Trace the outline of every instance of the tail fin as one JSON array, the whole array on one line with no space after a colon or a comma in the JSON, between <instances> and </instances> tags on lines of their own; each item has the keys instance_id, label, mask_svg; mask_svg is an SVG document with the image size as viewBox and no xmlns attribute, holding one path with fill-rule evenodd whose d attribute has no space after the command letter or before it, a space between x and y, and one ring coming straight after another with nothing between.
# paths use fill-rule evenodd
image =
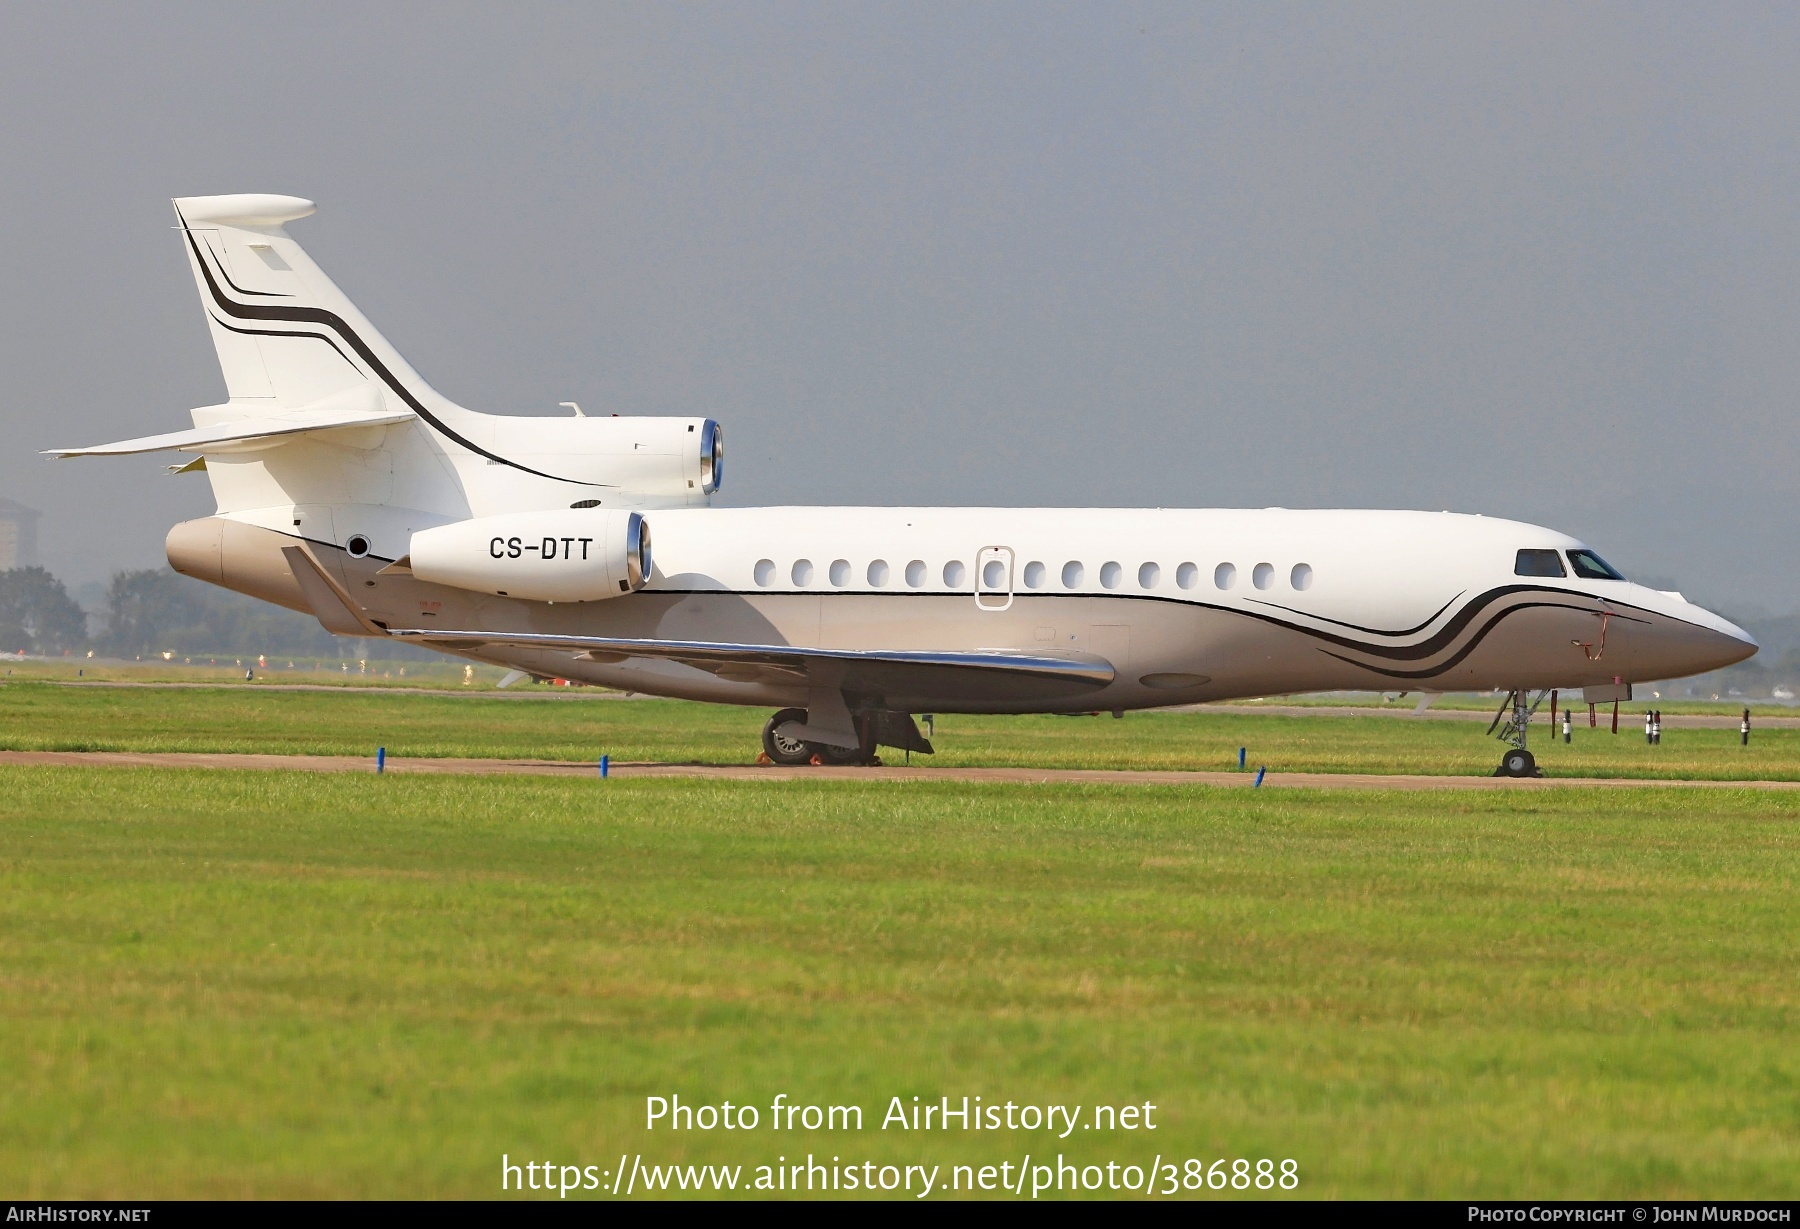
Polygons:
<instances>
[{"instance_id":1,"label":"tail fin","mask_svg":"<svg viewBox=\"0 0 1800 1229\"><path fill-rule=\"evenodd\" d=\"M179 198L173 201L234 410L254 415L350 400L391 411L411 410L429 419L458 411L425 383L284 230L285 224L314 213L314 203L297 197L253 194Z\"/></svg>"}]
</instances>

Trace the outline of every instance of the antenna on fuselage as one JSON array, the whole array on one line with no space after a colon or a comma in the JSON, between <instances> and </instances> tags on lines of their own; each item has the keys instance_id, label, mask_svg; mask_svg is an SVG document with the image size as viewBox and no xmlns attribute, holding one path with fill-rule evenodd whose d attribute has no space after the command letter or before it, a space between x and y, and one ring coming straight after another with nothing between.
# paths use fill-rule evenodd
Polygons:
<instances>
[{"instance_id":1,"label":"antenna on fuselage","mask_svg":"<svg viewBox=\"0 0 1800 1229\"><path fill-rule=\"evenodd\" d=\"M572 409L576 417L587 417L577 403L571 401L558 403L560 406L564 406Z\"/></svg>"}]
</instances>

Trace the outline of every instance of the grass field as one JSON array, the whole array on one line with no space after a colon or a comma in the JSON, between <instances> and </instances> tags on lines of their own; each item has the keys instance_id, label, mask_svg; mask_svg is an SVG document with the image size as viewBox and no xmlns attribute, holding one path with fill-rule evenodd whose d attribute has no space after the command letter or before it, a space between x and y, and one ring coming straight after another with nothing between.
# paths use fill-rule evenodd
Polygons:
<instances>
[{"instance_id":1,"label":"grass field","mask_svg":"<svg viewBox=\"0 0 1800 1229\"><path fill-rule=\"evenodd\" d=\"M625 701L577 692L482 693L446 696L349 689L325 692L245 686L182 690L70 686L15 682L0 688L0 749L230 752L371 755L379 745L395 756L596 759L749 763L757 753L765 710L669 701ZM1394 718L1297 718L1226 706L1199 712L1129 714L1126 718L942 716L937 720L933 764L1210 770L1234 767L1241 746L1252 770L1486 775L1498 762L1501 748L1478 723ZM1670 729L1654 749L1625 721L1620 736L1580 727L1571 746L1550 742L1544 721L1532 745L1547 774L1569 776L1800 780L1800 729L1758 728L1748 749L1731 729Z\"/></svg>"},{"instance_id":2,"label":"grass field","mask_svg":"<svg viewBox=\"0 0 1800 1229\"><path fill-rule=\"evenodd\" d=\"M813 1154L859 1162L980 1166L1064 1154L1080 1163L1295 1158L1302 1196L1794 1197L1800 1189L1799 797L1730 790L1387 793L853 782L429 777L0 767L0 1190L11 1196L499 1196L500 1157L615 1169L619 1158L756 1165ZM748 761L763 712L593 698L74 688L16 682L0 688L0 746L532 757ZM1096 719L940 719L938 762L1217 768L1249 744L1252 765L1349 771L1485 771L1497 754L1479 724L1207 712ZM1729 731L1680 731L1659 747L1590 732L1544 757L1553 773L1800 776L1800 737L1762 730L1746 754ZM878 1127L891 1096L1159 1106L1156 1132L916 1134ZM678 1093L687 1102L763 1105L757 1132L645 1132L644 1098ZM861 1105L865 1131L775 1134L765 1124L775 1094L800 1103Z\"/></svg>"},{"instance_id":3,"label":"grass field","mask_svg":"<svg viewBox=\"0 0 1800 1229\"><path fill-rule=\"evenodd\" d=\"M1305 1196L1794 1196L1800 1189L1800 1052L1795 1048L1800 800L1730 791L1433 795L905 784L522 780L0 768L0 1182L10 1196L498 1195L500 1155L614 1168L618 1155L756 1165L780 1155L975 1165L1061 1151L1081 1161L1294 1157ZM888 1097L1159 1105L1155 1133L917 1135L875 1128ZM778 1091L799 1102L863 1105L869 1128L859 1133L646 1133L645 1096L767 1104Z\"/></svg>"}]
</instances>

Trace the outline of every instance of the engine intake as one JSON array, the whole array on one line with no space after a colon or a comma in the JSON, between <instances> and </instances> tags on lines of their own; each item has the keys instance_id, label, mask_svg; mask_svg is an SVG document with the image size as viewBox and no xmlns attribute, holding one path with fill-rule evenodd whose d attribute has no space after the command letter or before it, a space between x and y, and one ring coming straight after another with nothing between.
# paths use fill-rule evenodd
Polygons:
<instances>
[{"instance_id":1,"label":"engine intake","mask_svg":"<svg viewBox=\"0 0 1800 1229\"><path fill-rule=\"evenodd\" d=\"M699 453L702 488L705 493L710 495L718 490L722 483L724 456L722 429L718 422L707 418L702 426Z\"/></svg>"},{"instance_id":2,"label":"engine intake","mask_svg":"<svg viewBox=\"0 0 1800 1229\"><path fill-rule=\"evenodd\" d=\"M641 513L594 509L510 514L476 518L413 533L409 552L412 572L420 580L468 590L536 601L577 602L609 599L641 588L652 575L651 530Z\"/></svg>"}]
</instances>

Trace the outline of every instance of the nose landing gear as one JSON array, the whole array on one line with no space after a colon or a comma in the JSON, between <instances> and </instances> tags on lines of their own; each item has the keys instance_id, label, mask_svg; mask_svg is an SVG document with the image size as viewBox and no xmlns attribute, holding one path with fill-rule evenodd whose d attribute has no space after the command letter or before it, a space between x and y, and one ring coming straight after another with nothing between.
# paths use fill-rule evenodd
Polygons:
<instances>
[{"instance_id":1,"label":"nose landing gear","mask_svg":"<svg viewBox=\"0 0 1800 1229\"><path fill-rule=\"evenodd\" d=\"M1527 745L1528 728L1533 716L1549 692L1541 691L1534 700L1526 690L1515 690L1510 692L1488 729L1491 735L1499 728L1498 738L1511 745L1492 775L1499 777L1536 778L1543 775Z\"/></svg>"}]
</instances>

